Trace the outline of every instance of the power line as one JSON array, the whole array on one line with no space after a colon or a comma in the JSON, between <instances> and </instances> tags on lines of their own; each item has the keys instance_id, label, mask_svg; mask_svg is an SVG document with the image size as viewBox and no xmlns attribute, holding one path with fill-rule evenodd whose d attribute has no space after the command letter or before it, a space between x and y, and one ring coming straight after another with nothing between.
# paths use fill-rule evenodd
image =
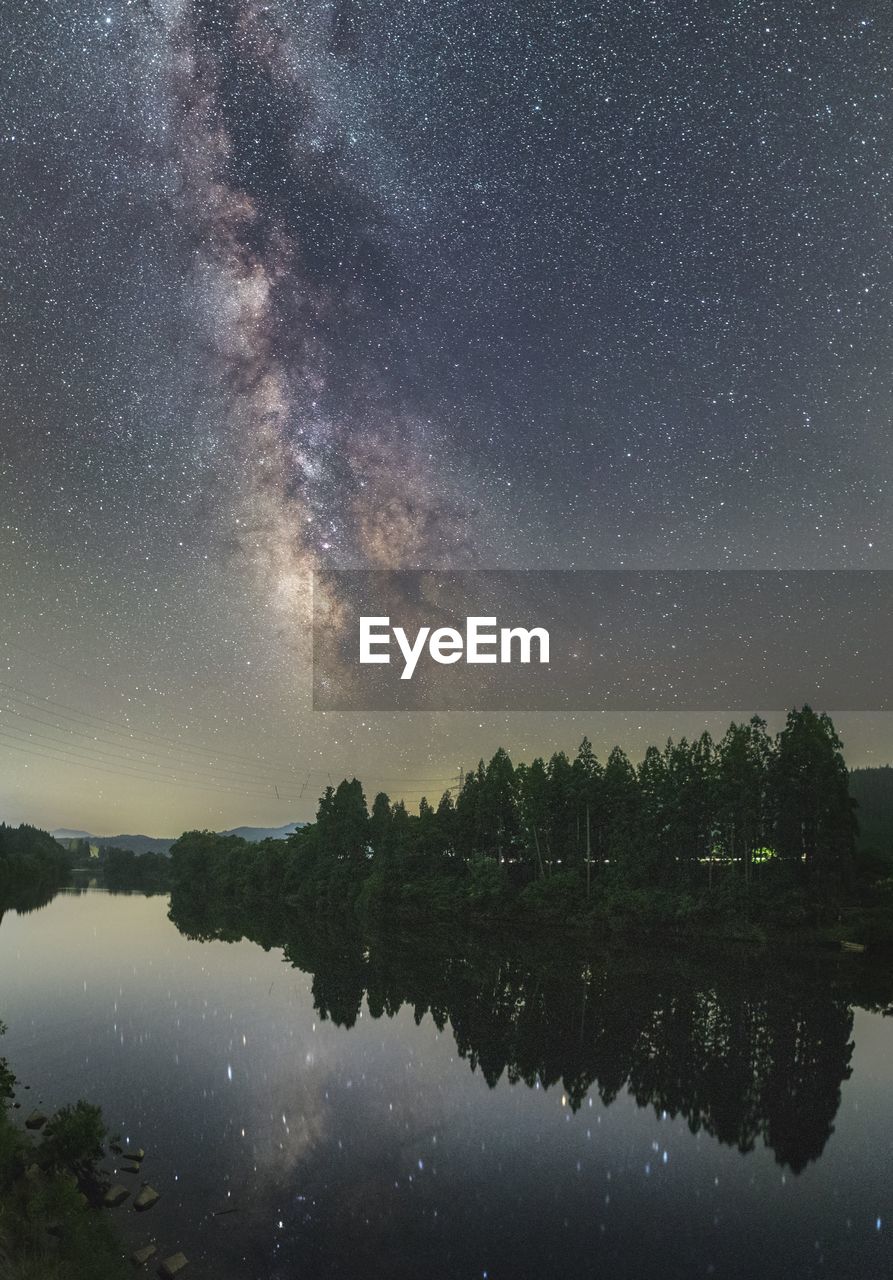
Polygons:
<instances>
[{"instance_id":1,"label":"power line","mask_svg":"<svg viewBox=\"0 0 893 1280\"><path fill-rule=\"evenodd\" d=\"M127 766L111 767L106 764L97 764L62 747L52 746L46 748L31 746L31 736L25 733L24 738L13 736L19 732L12 729L0 729L0 740L5 741L9 750L21 755L26 755L54 762L71 763L108 776L120 777L130 781L141 780L192 791L199 789L229 796L238 795L256 799L269 800L269 794L249 791L233 787L221 787L199 782L186 782L152 773L147 774ZM402 792L403 796L423 796L426 792Z\"/></svg>"},{"instance_id":2,"label":"power line","mask_svg":"<svg viewBox=\"0 0 893 1280\"><path fill-rule=\"evenodd\" d=\"M93 721L108 727L119 737L125 738L130 744L157 741L176 747L178 751L190 751L243 763L259 765L266 769L268 764L260 757L252 758L237 755L213 748L190 743L148 730L134 731L127 727L123 729L117 727L117 722L98 714L73 707L32 690L0 680L0 688L8 690L13 701L18 701L36 710L45 711L59 719L71 720L73 715L76 719L72 723L84 720ZM442 777L404 777L396 775L375 775L375 781L398 783L415 783L437 785L442 781ZM248 780L264 785L273 785L273 772L261 778L252 775ZM329 778L329 771L307 771L306 777ZM293 773L287 777L290 783L296 781ZM226 769L234 776L238 770ZM156 749L151 754L161 755ZM49 711L49 707L61 709Z\"/></svg>"},{"instance_id":3,"label":"power line","mask_svg":"<svg viewBox=\"0 0 893 1280\"><path fill-rule=\"evenodd\" d=\"M26 722L60 730L73 736L77 734L91 742L99 742L118 751L123 749L122 744L98 733L96 729L86 721L48 709L46 714L74 725L74 730L33 714L33 710L42 711L43 707L29 700L20 698L10 698L6 712ZM173 759L170 751L165 752L154 746L143 746L139 738L124 731L111 729L104 732L125 739L127 745L138 755L159 757L164 762L175 764L184 771L202 775L210 771L212 776L225 775L234 780L273 787L275 783L270 779L244 773L225 765L216 769L211 762L201 768L195 761ZM31 716L15 709L15 705L32 708Z\"/></svg>"},{"instance_id":4,"label":"power line","mask_svg":"<svg viewBox=\"0 0 893 1280\"><path fill-rule=\"evenodd\" d=\"M52 748L53 755L47 751L24 745L16 739L9 740L9 730L0 730L0 739L6 739L11 750L57 762L73 762L81 767L105 774L127 778L132 781L137 778L166 786L174 786L190 790L200 789L229 795L238 794L261 799L270 799L267 795L244 791L240 792L234 788L223 788L197 782L181 782L174 779L159 778L158 775L143 775L131 770L123 771L128 767L112 768L106 765L99 765L79 757L73 756L63 748Z\"/></svg>"},{"instance_id":5,"label":"power line","mask_svg":"<svg viewBox=\"0 0 893 1280\"><path fill-rule=\"evenodd\" d=\"M211 754L230 759L241 764L266 764L260 757L252 758L197 744L148 730L143 730L135 734L128 729L126 735L161 742L183 751L199 752L204 755ZM122 736L125 731L117 728L118 722L92 712L87 712L23 687L0 681L0 687L10 690L24 699L38 699L39 704L47 704L55 708L60 708L81 717L85 717L112 728Z\"/></svg>"},{"instance_id":6,"label":"power line","mask_svg":"<svg viewBox=\"0 0 893 1280\"><path fill-rule=\"evenodd\" d=\"M243 784L241 778L229 783L226 778L201 773L191 767L180 768L177 763L142 761L131 756L127 762L95 746L96 738L86 738L86 744L62 741L29 728L23 729L13 725L0 725L0 736L17 745L37 743L42 749L55 751L74 763L89 765L111 771L119 775L162 784L211 790L228 795L237 794L268 800L270 790L274 791L279 802L298 803L302 795L282 794L274 786L262 791L253 790ZM408 797L435 794L431 788L411 790L399 788L400 794ZM32 720L13 710L8 712L28 724L35 723L47 728L57 727L40 720ZM98 739L104 745L116 749L118 744ZM184 781L181 776L185 772L194 776ZM259 779L256 785L264 785Z\"/></svg>"},{"instance_id":7,"label":"power line","mask_svg":"<svg viewBox=\"0 0 893 1280\"><path fill-rule=\"evenodd\" d=\"M204 775L188 769L179 769L176 763L169 764L135 759L121 760L120 755L111 755L99 747L91 746L84 746L78 741L61 741L31 729L22 729L14 725L4 725L5 731L11 734L23 735L27 739L35 739L42 743L55 749L75 752L90 759L95 758L101 761L107 761L117 766L133 770L159 781L166 781L169 774L175 778L184 773L194 773L195 782L206 782L212 785L226 784L226 778L215 779L214 775ZM113 747L117 744L105 744Z\"/></svg>"},{"instance_id":8,"label":"power line","mask_svg":"<svg viewBox=\"0 0 893 1280\"><path fill-rule=\"evenodd\" d=\"M312 778L332 780L329 770L307 770L298 795L280 793L278 785L286 771L279 765L277 774L262 757L249 757L145 729L137 731L112 719L54 699L32 689L0 680L0 689L7 690L8 712L26 725L34 724L84 739L89 746L89 758L80 742L62 742L31 730L23 732L10 725L5 736L9 748L27 754L22 744L38 739L44 750L29 746L30 754L46 759L60 759L115 776L136 778L165 785L204 790L229 795L237 794L267 800L271 789L280 801L300 803ZM453 791L453 786L443 786L443 777L404 777L396 775L373 775L365 785L370 792L388 787L406 799ZM106 693L115 692L111 686L97 682L86 675L6 639L7 646L89 683ZM123 744L97 732L94 724L101 725L112 738L122 739L128 750L127 763L114 754L110 766L108 754L94 746L97 741L119 754ZM212 764L214 759L229 760L240 766L269 771L262 777L238 767ZM23 713L21 707L48 715L50 720ZM169 750L162 752L154 743L176 750L173 760ZM189 759L184 753L199 754L203 763ZM298 783L294 774L288 775L289 785ZM61 720L76 727L71 729L54 722ZM170 773L191 775L187 781ZM423 784L406 790L408 784ZM155 761L139 757L153 756Z\"/></svg>"}]
</instances>

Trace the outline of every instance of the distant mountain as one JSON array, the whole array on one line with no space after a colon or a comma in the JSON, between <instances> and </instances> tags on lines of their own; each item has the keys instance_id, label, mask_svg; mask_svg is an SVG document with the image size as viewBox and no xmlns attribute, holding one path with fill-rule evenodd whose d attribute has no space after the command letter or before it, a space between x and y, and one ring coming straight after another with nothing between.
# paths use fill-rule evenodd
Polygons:
<instances>
[{"instance_id":1,"label":"distant mountain","mask_svg":"<svg viewBox=\"0 0 893 1280\"><path fill-rule=\"evenodd\" d=\"M236 835L250 842L257 842L267 839L285 839L290 835L307 824L302 822L293 822L280 827L272 828L265 828L245 826L234 828L221 834L228 835Z\"/></svg>"},{"instance_id":2,"label":"distant mountain","mask_svg":"<svg viewBox=\"0 0 893 1280\"><path fill-rule=\"evenodd\" d=\"M68 829L57 829L51 833L56 840L66 846L76 841L87 841L94 850L112 846L133 851L138 854L153 852L167 854L177 837L165 838L126 834L102 837L87 832Z\"/></svg>"},{"instance_id":3,"label":"distant mountain","mask_svg":"<svg viewBox=\"0 0 893 1280\"><path fill-rule=\"evenodd\" d=\"M167 854L177 837L152 837L140 834L124 834L100 837L84 831L60 828L51 833L56 840L64 844L74 841L85 840L94 848L102 849L110 846L130 850L138 854L153 852ZM243 826L221 833L227 835L236 835L250 842L258 842L265 839L284 839L307 823L293 822L280 827L268 828Z\"/></svg>"}]
</instances>

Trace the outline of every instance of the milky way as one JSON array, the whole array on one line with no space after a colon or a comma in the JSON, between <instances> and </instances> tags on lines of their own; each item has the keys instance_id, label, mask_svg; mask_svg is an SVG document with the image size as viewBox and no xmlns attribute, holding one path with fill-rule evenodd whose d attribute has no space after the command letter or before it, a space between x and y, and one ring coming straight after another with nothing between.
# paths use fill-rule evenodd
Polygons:
<instances>
[{"instance_id":1,"label":"milky way","mask_svg":"<svg viewBox=\"0 0 893 1280\"><path fill-rule=\"evenodd\" d=\"M169 30L174 155L179 179L175 206L188 237L196 240L192 268L197 296L219 364L213 374L228 388L236 447L244 460L246 497L239 509L240 541L262 574L269 575L291 608L305 594L307 570L322 562L423 565L464 553L458 501L452 506L442 490L442 445L435 425L418 417L400 384L388 376L394 337L384 292L389 253L377 204L350 169L350 130L332 105L345 73L333 51L340 22L325 15L292 31L265 5L199 6L180 14Z\"/></svg>"},{"instance_id":2,"label":"milky way","mask_svg":"<svg viewBox=\"0 0 893 1280\"><path fill-rule=\"evenodd\" d=\"M574 744L585 729L603 746L620 737L633 752L652 736L698 727L677 718L313 718L307 703L307 608L310 571L326 566L681 567L889 567L891 563L891 189L893 22L886 4L581 2L201 3L154 0L23 2L3 13L2 473L3 739L10 816L44 812L49 776L62 795L51 816L65 822L83 800L85 823L112 811L148 825L157 812L144 735L162 735L183 795L159 802L170 822L305 816L330 770L436 792L465 763L503 742L517 755ZM844 725L850 755L873 760L891 754L885 717ZM110 724L122 726L126 791L97 757L89 778L79 766ZM227 782L222 761L237 758L259 788L252 797ZM38 727L20 697L55 699Z\"/></svg>"}]
</instances>

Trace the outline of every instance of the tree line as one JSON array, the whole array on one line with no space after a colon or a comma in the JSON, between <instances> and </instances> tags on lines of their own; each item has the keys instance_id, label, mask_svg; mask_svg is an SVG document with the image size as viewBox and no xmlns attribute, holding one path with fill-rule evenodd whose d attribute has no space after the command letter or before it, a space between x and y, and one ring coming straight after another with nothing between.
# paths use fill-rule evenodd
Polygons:
<instances>
[{"instance_id":1,"label":"tree line","mask_svg":"<svg viewBox=\"0 0 893 1280\"><path fill-rule=\"evenodd\" d=\"M413 848L430 857L489 858L524 866L533 879L545 879L559 868L582 870L591 889L593 869L609 863L627 880L653 882L693 870L699 875L716 863L736 864L746 881L755 863L772 856L802 863L807 875L837 877L846 872L856 827L842 745L830 719L807 708L789 713L785 727L773 740L759 716L731 727L717 744L707 732L694 741L668 741L663 750L651 745L637 768L619 746L614 748L602 766L585 737L573 761L563 752L515 766L503 748L466 777L455 802L447 792L435 810L423 798L417 818L380 792L367 819L361 785L354 779L324 793L317 818L320 838L342 857L371 853L386 856Z\"/></svg>"},{"instance_id":2,"label":"tree line","mask_svg":"<svg viewBox=\"0 0 893 1280\"><path fill-rule=\"evenodd\" d=\"M170 860L164 854L152 852L138 853L114 846L108 846L100 850L97 862L105 888L114 891L139 891L147 893L166 892L170 886Z\"/></svg>"},{"instance_id":3,"label":"tree line","mask_svg":"<svg viewBox=\"0 0 893 1280\"><path fill-rule=\"evenodd\" d=\"M285 841L248 846L237 838L186 832L172 849L173 882L219 899L287 897L308 908L418 916L499 911L512 902L543 916L593 910L696 913L709 901L713 910L758 912L761 896L802 915L802 900L832 900L846 890L852 872L856 819L841 742L830 718L807 707L789 712L784 728L773 737L760 717L732 724L718 742L708 734L649 747L638 766L617 746L602 763L585 737L573 759L563 752L516 765L502 748L465 777L455 797L447 791L435 806L423 798L416 814L381 791L370 804L356 777L325 789L315 821Z\"/></svg>"},{"instance_id":4,"label":"tree line","mask_svg":"<svg viewBox=\"0 0 893 1280\"><path fill-rule=\"evenodd\" d=\"M850 772L850 791L858 806L859 828L859 847L889 874L893 873L893 765L856 768Z\"/></svg>"},{"instance_id":5,"label":"tree line","mask_svg":"<svg viewBox=\"0 0 893 1280\"><path fill-rule=\"evenodd\" d=\"M0 823L0 907L12 905L30 895L46 895L69 883L74 859L48 832L26 824L15 827Z\"/></svg>"}]
</instances>

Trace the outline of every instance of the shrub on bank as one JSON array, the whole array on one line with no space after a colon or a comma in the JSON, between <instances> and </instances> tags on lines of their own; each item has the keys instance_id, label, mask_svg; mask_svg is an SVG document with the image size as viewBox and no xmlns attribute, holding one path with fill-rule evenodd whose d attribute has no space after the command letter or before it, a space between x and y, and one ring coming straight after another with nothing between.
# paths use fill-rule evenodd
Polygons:
<instances>
[{"instance_id":1,"label":"shrub on bank","mask_svg":"<svg viewBox=\"0 0 893 1280\"><path fill-rule=\"evenodd\" d=\"M99 1109L82 1102L58 1112L37 1140L14 1124L10 1108L16 1080L6 1060L0 1057L0 1272L5 1280L123 1280L128 1274L122 1247L111 1223L100 1211L102 1178L97 1165L103 1154L106 1135Z\"/></svg>"}]
</instances>

